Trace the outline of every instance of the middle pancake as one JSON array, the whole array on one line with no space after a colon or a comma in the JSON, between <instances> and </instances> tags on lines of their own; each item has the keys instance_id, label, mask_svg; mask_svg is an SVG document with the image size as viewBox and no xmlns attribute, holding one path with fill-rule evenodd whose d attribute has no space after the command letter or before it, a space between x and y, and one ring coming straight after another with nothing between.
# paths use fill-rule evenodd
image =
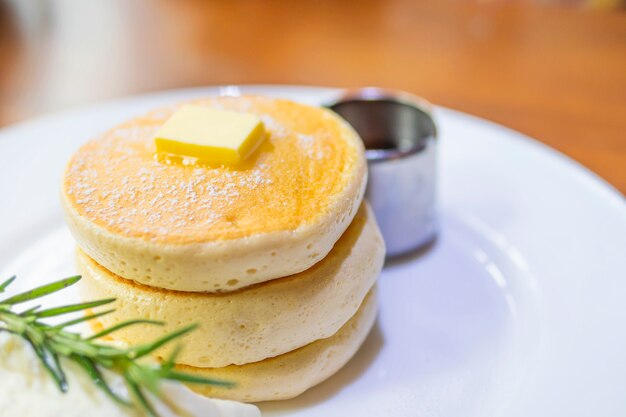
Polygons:
<instances>
[{"instance_id":1,"label":"middle pancake","mask_svg":"<svg viewBox=\"0 0 626 417\"><path fill-rule=\"evenodd\" d=\"M79 250L77 258L78 268L83 277L81 291L84 299L117 298L113 306L116 311L99 319L100 324L107 327L133 317L165 321L167 326L138 325L115 332L115 338L133 345L153 340L167 332L196 322L201 328L184 337L185 348L177 359L178 363L198 367L221 367L233 364L239 365L258 361L285 353L334 334L354 315L365 296L376 281L384 261L384 244L374 217L367 205L363 204L349 227L326 257L312 267L298 274L270 281L229 293L187 293L148 287L119 277L99 265Z\"/></svg>"}]
</instances>

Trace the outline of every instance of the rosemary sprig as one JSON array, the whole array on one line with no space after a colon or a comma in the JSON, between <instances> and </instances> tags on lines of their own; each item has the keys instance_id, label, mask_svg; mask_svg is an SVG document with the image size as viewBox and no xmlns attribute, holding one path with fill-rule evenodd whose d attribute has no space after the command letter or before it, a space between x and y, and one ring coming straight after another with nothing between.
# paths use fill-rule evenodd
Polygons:
<instances>
[{"instance_id":1,"label":"rosemary sprig","mask_svg":"<svg viewBox=\"0 0 626 417\"><path fill-rule=\"evenodd\" d=\"M112 303L116 299L106 299L45 309L36 306L21 312L16 312L16 306L62 290L78 282L81 277L75 276L35 288L0 301L0 332L5 331L21 336L32 348L44 367L62 392L68 392L69 386L61 358L72 361L80 366L94 383L112 400L125 407L135 407L154 417L159 417L147 394L162 398L159 383L163 380L168 380L228 387L234 386L229 382L191 375L176 371L174 366L179 347L175 349L170 357L162 364L143 363L140 359L189 332L195 329L195 325L184 327L149 343L125 348L120 348L98 342L97 339L124 328L138 324L164 325L162 322L140 319L128 320L106 329L90 337L68 330L70 326L97 318L110 313L115 310L109 310L76 318L54 325L43 322L42 319L88 310ZM103 369L119 374L125 382L129 396L125 398L114 392L103 374ZM0 293L4 292L16 278L12 277L0 284Z\"/></svg>"}]
</instances>

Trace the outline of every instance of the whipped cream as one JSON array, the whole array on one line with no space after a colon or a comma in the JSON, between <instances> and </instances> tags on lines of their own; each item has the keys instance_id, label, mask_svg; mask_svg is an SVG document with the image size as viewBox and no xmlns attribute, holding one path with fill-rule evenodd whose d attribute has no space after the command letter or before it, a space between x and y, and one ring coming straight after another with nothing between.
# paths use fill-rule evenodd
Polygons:
<instances>
[{"instance_id":1,"label":"whipped cream","mask_svg":"<svg viewBox=\"0 0 626 417\"><path fill-rule=\"evenodd\" d=\"M20 337L7 333L0 332L0 417L142 417L146 415L139 410L126 408L115 403L93 384L81 368L68 360L63 363L69 386L68 393L61 393L52 379L43 367L29 345ZM174 411L156 397L151 399L161 417L261 417L259 409L253 405L231 401L207 398L194 393L182 384L167 381L162 384L163 395L167 402L175 405L179 412ZM112 374L107 376L115 392L125 393L125 385L118 375Z\"/></svg>"}]
</instances>

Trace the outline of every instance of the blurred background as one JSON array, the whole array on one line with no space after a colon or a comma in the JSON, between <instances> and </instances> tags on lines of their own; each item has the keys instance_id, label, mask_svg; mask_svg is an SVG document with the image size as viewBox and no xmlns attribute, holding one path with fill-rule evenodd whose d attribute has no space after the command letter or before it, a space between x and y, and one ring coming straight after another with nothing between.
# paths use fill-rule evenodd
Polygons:
<instances>
[{"instance_id":1,"label":"blurred background","mask_svg":"<svg viewBox=\"0 0 626 417\"><path fill-rule=\"evenodd\" d=\"M370 85L407 90L433 102L493 120L530 135L576 159L608 180L621 191L626 193L626 8L623 0L528 0L524 1L380 0L257 1L249 0L0 0L0 126L55 110L114 97L166 89L221 84L269 83L354 87Z\"/></svg>"}]
</instances>

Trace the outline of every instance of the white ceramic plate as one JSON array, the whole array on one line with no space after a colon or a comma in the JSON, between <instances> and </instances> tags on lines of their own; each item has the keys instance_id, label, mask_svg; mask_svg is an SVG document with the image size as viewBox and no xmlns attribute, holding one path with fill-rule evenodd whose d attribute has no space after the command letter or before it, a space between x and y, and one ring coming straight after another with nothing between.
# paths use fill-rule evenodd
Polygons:
<instances>
[{"instance_id":1,"label":"white ceramic plate","mask_svg":"<svg viewBox=\"0 0 626 417\"><path fill-rule=\"evenodd\" d=\"M456 416L613 417L626 415L626 206L624 198L588 171L559 154L511 130L453 111L438 108L435 113L441 132L440 187L441 234L435 246L421 256L387 265L380 279L381 309L377 325L357 356L334 377L294 400L262 405L265 415L322 416ZM20 288L73 274L73 242L63 224L58 195L62 169L72 152L83 142L115 124L154 107L192 97L239 91L233 87L184 90L132 98L44 117L3 130L0 136L0 271L4 277L18 273ZM338 94L335 90L294 87L242 87L243 91L285 97L310 103L322 103Z\"/></svg>"}]
</instances>

